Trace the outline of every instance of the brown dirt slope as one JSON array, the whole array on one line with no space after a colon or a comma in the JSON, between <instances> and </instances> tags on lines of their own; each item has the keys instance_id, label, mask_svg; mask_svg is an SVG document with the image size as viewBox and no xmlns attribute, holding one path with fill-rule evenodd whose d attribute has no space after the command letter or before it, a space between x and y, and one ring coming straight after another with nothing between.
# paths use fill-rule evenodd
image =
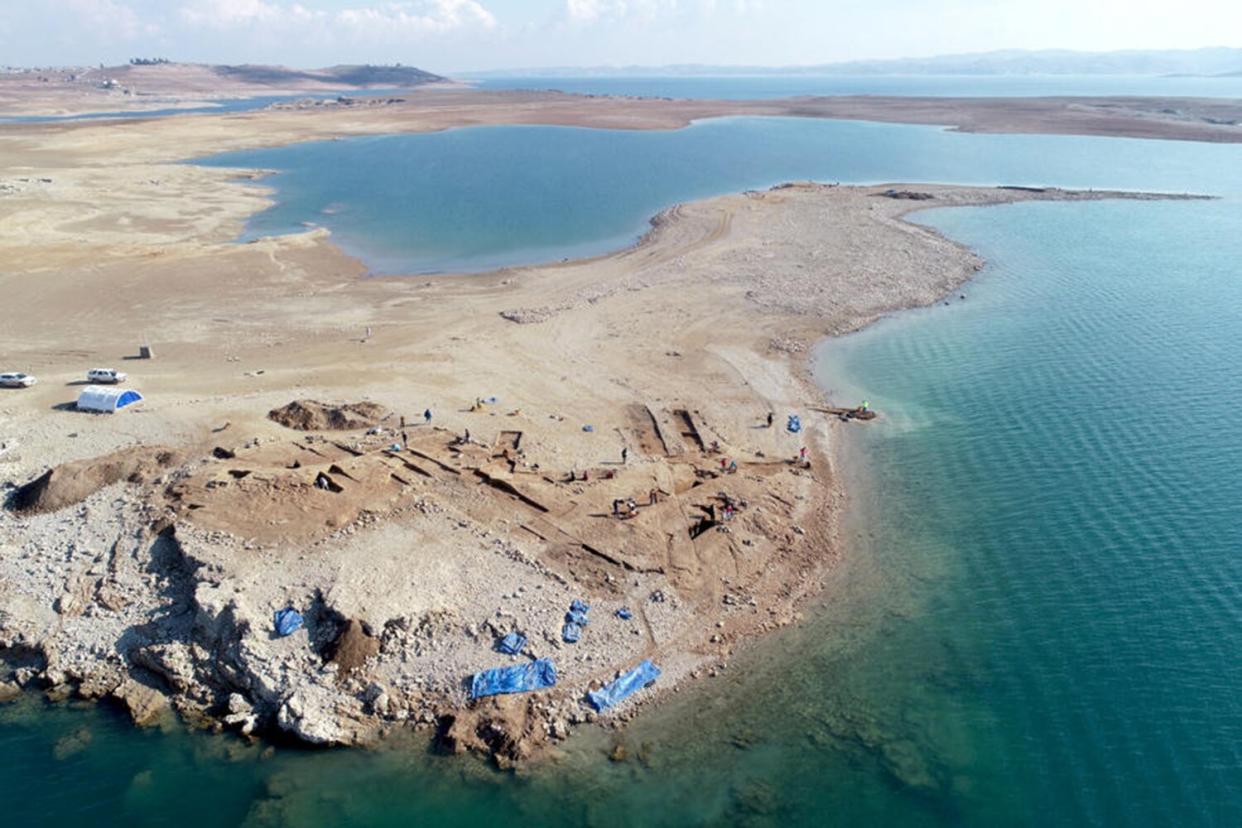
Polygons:
<instances>
[{"instance_id":1,"label":"brown dirt slope","mask_svg":"<svg viewBox=\"0 0 1242 828\"><path fill-rule=\"evenodd\" d=\"M350 403L333 405L312 400L295 400L286 405L269 411L268 418L287 427L303 431L356 430L373 427L392 415L383 405L369 402Z\"/></svg>"},{"instance_id":2,"label":"brown dirt slope","mask_svg":"<svg viewBox=\"0 0 1242 828\"><path fill-rule=\"evenodd\" d=\"M101 457L71 462L53 468L16 490L10 505L17 511L37 513L52 512L80 502L106 486L122 481L138 483L144 482L181 463L183 458L179 452L163 447L148 447L138 446L121 450Z\"/></svg>"}]
</instances>

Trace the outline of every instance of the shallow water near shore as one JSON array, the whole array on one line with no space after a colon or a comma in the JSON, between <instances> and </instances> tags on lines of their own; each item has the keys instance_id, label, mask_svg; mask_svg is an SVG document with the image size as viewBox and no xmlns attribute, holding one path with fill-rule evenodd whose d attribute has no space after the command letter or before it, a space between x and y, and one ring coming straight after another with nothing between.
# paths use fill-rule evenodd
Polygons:
<instances>
[{"instance_id":1,"label":"shallow water near shore","mask_svg":"<svg viewBox=\"0 0 1242 828\"><path fill-rule=\"evenodd\" d=\"M75 819L91 824L162 825L654 824L1231 825L1242 823L1242 624L1242 533L1235 508L1242 491L1242 275L1242 200L1223 201L1050 203L921 213L919 219L978 249L991 263L951 304L899 315L818 351L819 379L844 402L868 396L885 417L850 429L843 452L852 503L846 533L851 552L829 587L827 604L802 627L763 640L719 678L640 717L622 737L630 760L608 762L613 735L588 733L570 743L565 761L514 777L492 773L474 759L432 757L420 741L393 750L317 752L244 746L234 738L135 730L107 711L25 702L0 708L0 792L13 825ZM1050 183L1083 184L1060 176L1089 174L1102 185L1240 193L1242 149L1105 140L1099 154L1063 160L1061 138L1016 141L1012 165ZM908 162L879 139L848 150L893 180ZM948 181L973 176L967 151L938 167Z\"/></svg>"}]
</instances>

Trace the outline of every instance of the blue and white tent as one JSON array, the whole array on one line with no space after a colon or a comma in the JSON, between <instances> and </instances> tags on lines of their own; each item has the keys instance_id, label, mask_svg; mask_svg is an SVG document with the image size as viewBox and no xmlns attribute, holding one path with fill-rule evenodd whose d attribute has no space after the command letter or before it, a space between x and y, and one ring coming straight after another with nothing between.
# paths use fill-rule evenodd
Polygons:
<instances>
[{"instance_id":1,"label":"blue and white tent","mask_svg":"<svg viewBox=\"0 0 1242 828\"><path fill-rule=\"evenodd\" d=\"M92 385L84 388L80 394L76 404L79 410L113 413L120 409L142 401L143 397L140 393L132 389Z\"/></svg>"}]
</instances>

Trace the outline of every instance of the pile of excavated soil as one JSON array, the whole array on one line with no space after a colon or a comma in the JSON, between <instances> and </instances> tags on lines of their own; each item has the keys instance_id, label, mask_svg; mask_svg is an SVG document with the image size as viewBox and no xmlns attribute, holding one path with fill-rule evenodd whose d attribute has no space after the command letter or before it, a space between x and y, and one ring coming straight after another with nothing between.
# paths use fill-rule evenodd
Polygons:
<instances>
[{"instance_id":1,"label":"pile of excavated soil","mask_svg":"<svg viewBox=\"0 0 1242 828\"><path fill-rule=\"evenodd\" d=\"M268 418L287 427L303 431L356 430L374 427L392 415L391 411L383 406L372 402L347 403L334 405L311 400L297 400L269 412Z\"/></svg>"},{"instance_id":2,"label":"pile of excavated soil","mask_svg":"<svg viewBox=\"0 0 1242 828\"><path fill-rule=\"evenodd\" d=\"M180 453L165 447L147 447L139 446L125 449L100 457L70 462L53 468L21 487L14 493L11 504L16 511L38 513L52 512L78 503L106 486L122 481L143 483L180 464L184 458Z\"/></svg>"},{"instance_id":3,"label":"pile of excavated soil","mask_svg":"<svg viewBox=\"0 0 1242 828\"><path fill-rule=\"evenodd\" d=\"M366 625L356 619L349 619L337 639L331 646L328 661L338 664L338 675L343 678L355 670L362 668L370 658L379 654L380 640L372 635Z\"/></svg>"}]
</instances>

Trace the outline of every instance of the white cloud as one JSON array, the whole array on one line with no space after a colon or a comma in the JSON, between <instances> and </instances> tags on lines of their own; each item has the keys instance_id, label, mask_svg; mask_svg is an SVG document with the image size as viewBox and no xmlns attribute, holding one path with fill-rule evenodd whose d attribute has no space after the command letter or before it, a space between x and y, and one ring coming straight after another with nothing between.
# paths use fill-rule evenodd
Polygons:
<instances>
[{"instance_id":1,"label":"white cloud","mask_svg":"<svg viewBox=\"0 0 1242 828\"><path fill-rule=\"evenodd\" d=\"M335 15L337 23L363 31L390 32L394 29L409 32L424 32L433 33L469 28L495 29L497 21L493 14L475 0L431 0L427 2L394 2L376 6L342 10Z\"/></svg>"},{"instance_id":2,"label":"white cloud","mask_svg":"<svg viewBox=\"0 0 1242 828\"><path fill-rule=\"evenodd\" d=\"M491 29L498 25L495 16L476 0L407 0L329 11L311 9L299 3L267 2L263 0L195 0L181 8L181 17L188 24L222 30L252 27L257 24L281 27L282 34L309 28L324 29L345 29L356 35L381 35L385 36L438 33L471 28Z\"/></svg>"},{"instance_id":3,"label":"white cloud","mask_svg":"<svg viewBox=\"0 0 1242 828\"><path fill-rule=\"evenodd\" d=\"M675 12L682 3L677 0L566 0L566 13L571 21L581 23L591 23L603 19L635 18L649 20L663 13Z\"/></svg>"},{"instance_id":4,"label":"white cloud","mask_svg":"<svg viewBox=\"0 0 1242 828\"><path fill-rule=\"evenodd\" d=\"M75 26L105 36L128 40L156 34L160 28L153 23L145 22L129 5L113 0L66 0L63 3L64 11Z\"/></svg>"},{"instance_id":5,"label":"white cloud","mask_svg":"<svg viewBox=\"0 0 1242 828\"><path fill-rule=\"evenodd\" d=\"M588 24L606 20L621 20L626 19L647 22L666 16L694 13L709 15L719 11L742 13L758 10L765 0L565 0L565 15L571 23Z\"/></svg>"}]
</instances>

